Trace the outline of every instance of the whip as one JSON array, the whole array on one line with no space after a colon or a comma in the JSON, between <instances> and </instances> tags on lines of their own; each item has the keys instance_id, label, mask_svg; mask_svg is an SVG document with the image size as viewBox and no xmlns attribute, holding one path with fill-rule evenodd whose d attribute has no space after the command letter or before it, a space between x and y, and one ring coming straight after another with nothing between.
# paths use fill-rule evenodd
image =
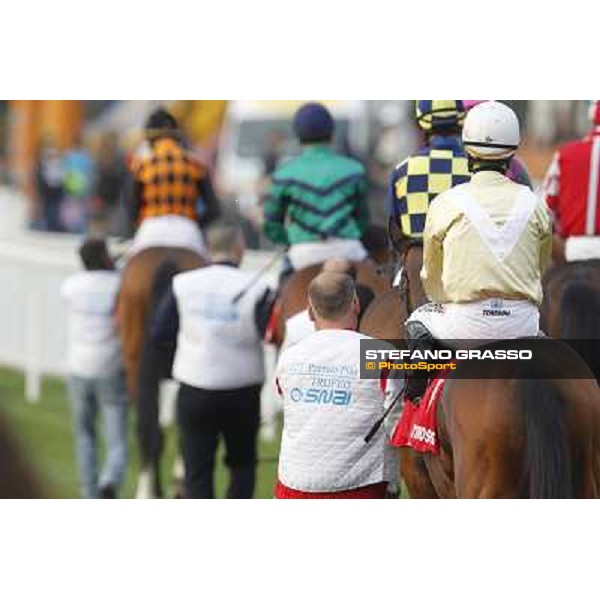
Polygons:
<instances>
[{"instance_id":1,"label":"whip","mask_svg":"<svg viewBox=\"0 0 600 600\"><path fill-rule=\"evenodd\" d=\"M276 253L267 264L262 267L241 291L240 291L233 297L232 302L236 305L243 297L259 280L280 258L282 258L286 251L287 250L283 249Z\"/></svg>"},{"instance_id":2,"label":"whip","mask_svg":"<svg viewBox=\"0 0 600 600\"><path fill-rule=\"evenodd\" d=\"M377 420L371 428L368 434L365 436L364 441L367 445L369 443L381 427L385 420L397 403L402 397L404 393L406 386L406 378L402 387L396 396L385 411L381 418Z\"/></svg>"}]
</instances>

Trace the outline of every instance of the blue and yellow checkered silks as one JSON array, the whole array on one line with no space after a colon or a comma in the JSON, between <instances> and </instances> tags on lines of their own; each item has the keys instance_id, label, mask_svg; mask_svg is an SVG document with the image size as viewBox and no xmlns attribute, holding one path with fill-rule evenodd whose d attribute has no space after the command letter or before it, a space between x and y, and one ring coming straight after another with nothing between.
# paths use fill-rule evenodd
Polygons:
<instances>
[{"instance_id":1,"label":"blue and yellow checkered silks","mask_svg":"<svg viewBox=\"0 0 600 600\"><path fill-rule=\"evenodd\" d=\"M416 114L417 120L421 128L426 131L435 131L450 128L459 128L463 125L466 113L462 100L416 100Z\"/></svg>"},{"instance_id":2,"label":"blue and yellow checkered silks","mask_svg":"<svg viewBox=\"0 0 600 600\"><path fill-rule=\"evenodd\" d=\"M431 145L423 148L399 164L392 174L390 187L392 214L405 236L418 239L422 238L429 205L437 195L457 185L468 182L470 178L468 160L458 137L434 136L431 140Z\"/></svg>"}]
</instances>

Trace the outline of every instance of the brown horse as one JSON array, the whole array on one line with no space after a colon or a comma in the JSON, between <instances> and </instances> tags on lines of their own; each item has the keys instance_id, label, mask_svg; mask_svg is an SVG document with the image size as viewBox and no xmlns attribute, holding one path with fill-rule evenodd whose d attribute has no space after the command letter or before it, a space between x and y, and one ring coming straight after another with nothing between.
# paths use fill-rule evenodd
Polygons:
<instances>
[{"instance_id":1,"label":"brown horse","mask_svg":"<svg viewBox=\"0 0 600 600\"><path fill-rule=\"evenodd\" d=\"M307 295L308 286L315 276L319 274L322 268L323 264L316 264L296 271L285 281L280 292L281 312L281 317L284 321L288 318L302 311L306 308L308 296ZM357 282L364 285L372 290L376 297L389 289L389 283L387 279L379 273L375 265L367 261L357 263L353 263L357 271Z\"/></svg>"},{"instance_id":2,"label":"brown horse","mask_svg":"<svg viewBox=\"0 0 600 600\"><path fill-rule=\"evenodd\" d=\"M360 332L377 339L403 339L405 335L405 323L412 311L428 301L420 277L423 255L422 244L402 240L394 245L401 257L402 272L399 285L376 297L367 309L361 321ZM419 498L437 498L438 496L427 474L427 468L422 455L404 447L400 452L401 476L407 485L412 497Z\"/></svg>"},{"instance_id":3,"label":"brown horse","mask_svg":"<svg viewBox=\"0 0 600 600\"><path fill-rule=\"evenodd\" d=\"M158 421L159 381L170 372L172 364L158 364L167 360L172 361L170 352L154 352L143 354L148 320L152 302L157 303L156 292L163 272L170 270L172 274L205 266L206 262L196 253L185 248L164 247L145 249L131 258L124 269L117 307L117 311L129 396L136 406L138 414L138 441L140 456L138 497L162 497L162 487L160 477L160 459L162 452L162 437ZM146 356L145 371L141 372L142 356ZM143 377L143 394L139 377Z\"/></svg>"},{"instance_id":4,"label":"brown horse","mask_svg":"<svg viewBox=\"0 0 600 600\"><path fill-rule=\"evenodd\" d=\"M402 271L399 286L391 288L378 296L371 302L361 320L360 331L372 337L382 339L404 339L404 324L411 312L428 301L420 278L423 256L423 251L421 243L411 243L404 246L401 259Z\"/></svg>"},{"instance_id":5,"label":"brown horse","mask_svg":"<svg viewBox=\"0 0 600 600\"><path fill-rule=\"evenodd\" d=\"M167 261L171 262L180 272L206 266L206 261L193 251L185 248L169 247L158 247L144 250L132 257L128 262L123 272L121 286L117 303L117 314L127 379L127 383L130 400L136 402L138 394L138 377L142 347L144 339L148 307L156 273L160 265Z\"/></svg>"},{"instance_id":6,"label":"brown horse","mask_svg":"<svg viewBox=\"0 0 600 600\"><path fill-rule=\"evenodd\" d=\"M542 329L553 337L571 340L600 340L600 259L567 263L557 266L548 271L544 279L544 301L541 313ZM590 366L600 382L600 354L593 344L583 344L580 350L583 357Z\"/></svg>"},{"instance_id":7,"label":"brown horse","mask_svg":"<svg viewBox=\"0 0 600 600\"><path fill-rule=\"evenodd\" d=\"M516 366L510 377L499 379L451 379L447 382L437 410L440 455L425 454L416 459L414 451L404 448L400 451L402 473L412 498L600 498L600 391L589 368L569 346L558 340L544 340L546 352L538 358L532 367ZM579 379L553 379L556 373L568 368Z\"/></svg>"},{"instance_id":8,"label":"brown horse","mask_svg":"<svg viewBox=\"0 0 600 600\"><path fill-rule=\"evenodd\" d=\"M451 379L447 382L437 413L441 451L439 455L421 454L407 448L400 449L401 474L412 498L525 497L598 497L600 493L600 392L589 368L571 348L557 341L548 340L548 345L556 349L532 370L516 369L511 378L470 380ZM401 285L375 300L363 318L361 332L378 338L397 339L404 337L404 323L410 312L425 301L419 275L422 256L410 246L404 257L404 272ZM584 374L578 380L552 379L555 374L567 368Z\"/></svg>"}]
</instances>

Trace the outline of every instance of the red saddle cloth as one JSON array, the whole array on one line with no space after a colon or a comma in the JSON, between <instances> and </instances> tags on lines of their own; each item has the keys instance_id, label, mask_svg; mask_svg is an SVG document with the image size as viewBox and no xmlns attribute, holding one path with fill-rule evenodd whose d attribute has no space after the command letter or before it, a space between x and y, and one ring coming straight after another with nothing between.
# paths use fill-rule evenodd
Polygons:
<instances>
[{"instance_id":1,"label":"red saddle cloth","mask_svg":"<svg viewBox=\"0 0 600 600\"><path fill-rule=\"evenodd\" d=\"M418 405L410 401L406 401L401 415L395 428L389 445L396 447L408 447L418 452L439 454L439 443L437 425L437 408L438 402L442 395L446 380L451 371L448 369L443 371L429 383L425 394Z\"/></svg>"}]
</instances>

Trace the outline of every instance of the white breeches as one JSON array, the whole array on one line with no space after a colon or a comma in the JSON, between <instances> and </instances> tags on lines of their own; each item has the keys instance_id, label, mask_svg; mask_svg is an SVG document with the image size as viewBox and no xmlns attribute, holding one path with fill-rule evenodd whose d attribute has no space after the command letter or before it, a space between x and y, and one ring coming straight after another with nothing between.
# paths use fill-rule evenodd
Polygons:
<instances>
[{"instance_id":1,"label":"white breeches","mask_svg":"<svg viewBox=\"0 0 600 600\"><path fill-rule=\"evenodd\" d=\"M323 241L298 243L291 246L288 252L288 256L295 270L298 270L312 265L321 263L329 259L336 258L340 258L358 262L362 261L367 257L367 253L360 240L332 239Z\"/></svg>"},{"instance_id":2,"label":"white breeches","mask_svg":"<svg viewBox=\"0 0 600 600\"><path fill-rule=\"evenodd\" d=\"M539 309L535 304L525 301L492 299L476 302L460 304L446 304L442 305L431 303L421 306L412 313L407 322L414 321L421 321L436 339L443 340L491 340L512 339L522 337L537 336L539 332ZM450 342L449 346L458 345Z\"/></svg>"},{"instance_id":3,"label":"white breeches","mask_svg":"<svg viewBox=\"0 0 600 600\"><path fill-rule=\"evenodd\" d=\"M146 218L138 228L128 252L129 257L145 249L155 247L181 247L189 249L204 257L208 257L208 253L201 230L195 222L188 218L176 215L165 215L165 216Z\"/></svg>"}]
</instances>

